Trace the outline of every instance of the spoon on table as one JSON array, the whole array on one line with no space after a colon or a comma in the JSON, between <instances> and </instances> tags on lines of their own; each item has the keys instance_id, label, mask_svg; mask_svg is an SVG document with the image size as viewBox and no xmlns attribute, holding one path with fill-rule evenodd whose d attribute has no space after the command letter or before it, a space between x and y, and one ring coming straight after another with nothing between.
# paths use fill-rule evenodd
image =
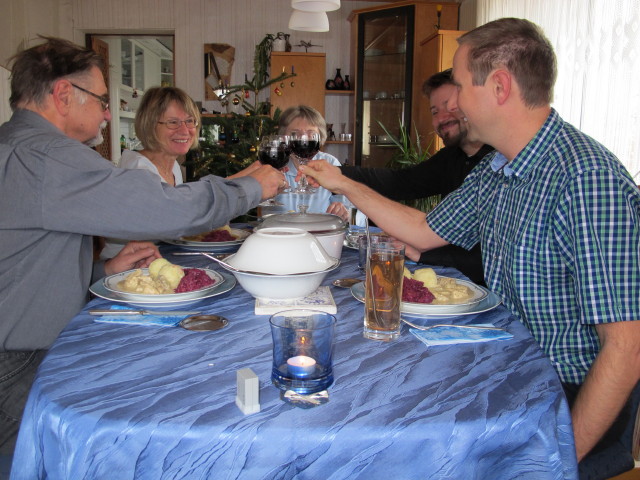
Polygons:
<instances>
[{"instance_id":1,"label":"spoon on table","mask_svg":"<svg viewBox=\"0 0 640 480\"><path fill-rule=\"evenodd\" d=\"M342 288L350 288L354 285L358 283L360 283L364 280L353 278L343 278L341 279L337 279L333 281L333 285Z\"/></svg>"},{"instance_id":2,"label":"spoon on table","mask_svg":"<svg viewBox=\"0 0 640 480\"><path fill-rule=\"evenodd\" d=\"M447 324L439 324L427 326L420 326L410 322L403 318L400 320L415 329L425 331L436 328L449 327L456 328L477 329L486 330L503 331L507 330L499 327L487 326L461 325Z\"/></svg>"},{"instance_id":3,"label":"spoon on table","mask_svg":"<svg viewBox=\"0 0 640 480\"><path fill-rule=\"evenodd\" d=\"M222 316L210 314L205 314L201 315L195 315L187 317L178 324L183 328L194 331L213 331L221 329L228 325L228 320Z\"/></svg>"},{"instance_id":4,"label":"spoon on table","mask_svg":"<svg viewBox=\"0 0 640 480\"><path fill-rule=\"evenodd\" d=\"M89 310L90 315L123 316L135 315L146 316L176 316L188 314L193 314L186 317L177 324L188 330L201 331L212 331L221 329L228 325L228 320L220 315L208 314L203 314L193 311L169 311L155 310L133 309L93 309Z\"/></svg>"}]
</instances>

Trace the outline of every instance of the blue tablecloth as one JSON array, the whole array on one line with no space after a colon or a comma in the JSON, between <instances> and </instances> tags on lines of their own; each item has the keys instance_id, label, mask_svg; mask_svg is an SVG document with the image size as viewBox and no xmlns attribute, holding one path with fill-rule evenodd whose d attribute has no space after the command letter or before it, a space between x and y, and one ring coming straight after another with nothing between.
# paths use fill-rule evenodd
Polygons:
<instances>
[{"instance_id":1,"label":"blue tablecloth","mask_svg":"<svg viewBox=\"0 0 640 480\"><path fill-rule=\"evenodd\" d=\"M305 411L283 402L270 380L272 345L268 317L253 315L254 301L238 284L231 292L204 301L203 311L225 315L231 323L225 329L213 332L192 332L185 329L97 323L84 311L74 318L52 347L39 370L24 415L13 465L11 479L293 479L536 479L571 479L577 477L570 414L557 375L526 329L501 306L489 312L455 319L461 323L492 323L506 328L515 336L511 340L472 344L427 347L405 329L400 339L390 343L369 340L362 337L363 305L353 298L348 289L331 288L338 307L334 365L335 380L328 403ZM261 412L245 417L235 404L237 370L250 367L259 377ZM322 285L330 285L335 278L358 276L356 252L344 249L341 267L327 277ZM204 257L168 257L170 261L184 265L212 266ZM108 307L111 303L96 298L86 308ZM440 269L441 275L460 276L453 269Z\"/></svg>"}]
</instances>

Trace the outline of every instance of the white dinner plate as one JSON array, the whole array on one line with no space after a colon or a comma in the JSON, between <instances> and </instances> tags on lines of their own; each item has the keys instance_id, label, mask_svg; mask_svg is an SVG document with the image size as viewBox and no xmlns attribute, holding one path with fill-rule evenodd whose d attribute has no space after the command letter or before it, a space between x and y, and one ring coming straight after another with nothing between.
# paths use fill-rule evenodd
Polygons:
<instances>
[{"instance_id":1,"label":"white dinner plate","mask_svg":"<svg viewBox=\"0 0 640 480\"><path fill-rule=\"evenodd\" d=\"M188 305L199 301L208 298L228 292L236 285L236 280L234 276L224 272L214 272L223 279L208 289L200 290L196 297L186 299L182 298L176 299L174 296L172 299L164 301L141 301L124 299L117 294L106 289L103 280L99 280L89 287L90 292L99 297L111 301L119 303L126 303L135 306L145 308L169 308Z\"/></svg>"},{"instance_id":2,"label":"white dinner plate","mask_svg":"<svg viewBox=\"0 0 640 480\"><path fill-rule=\"evenodd\" d=\"M218 253L222 253L232 251L238 248L245 240L252 233L248 230L231 228L231 233L238 237L236 240L219 242L207 242L188 240L183 238L175 240L162 240L166 243L184 248L188 250L209 252Z\"/></svg>"},{"instance_id":3,"label":"white dinner plate","mask_svg":"<svg viewBox=\"0 0 640 480\"><path fill-rule=\"evenodd\" d=\"M449 316L470 315L480 313L494 309L501 303L501 299L495 294L480 286L464 280L456 279L456 281L467 286L473 285L474 290L479 289L486 293L480 301L472 303L455 305L438 305L422 304L407 302L402 302L401 307L401 313L409 316L428 317L442 317ZM364 281L351 286L351 293L357 300L364 303L365 290Z\"/></svg>"},{"instance_id":4,"label":"white dinner plate","mask_svg":"<svg viewBox=\"0 0 640 480\"><path fill-rule=\"evenodd\" d=\"M103 283L105 289L123 299L140 302L151 303L159 303L186 300L191 300L195 298L199 298L220 283L225 279L216 271L204 268L198 268L207 274L215 283L200 289L182 293L160 294L143 294L124 291L118 287L118 283L122 281L136 270L131 270L112 275L104 278ZM148 268L141 269L143 275L148 275Z\"/></svg>"}]
</instances>

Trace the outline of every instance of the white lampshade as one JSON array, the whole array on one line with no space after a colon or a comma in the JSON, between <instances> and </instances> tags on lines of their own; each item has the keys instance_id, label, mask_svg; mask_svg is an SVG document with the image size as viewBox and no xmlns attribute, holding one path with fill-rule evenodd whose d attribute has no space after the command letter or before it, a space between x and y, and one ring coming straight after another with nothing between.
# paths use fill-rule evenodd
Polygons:
<instances>
[{"instance_id":1,"label":"white lampshade","mask_svg":"<svg viewBox=\"0 0 640 480\"><path fill-rule=\"evenodd\" d=\"M323 12L332 11L336 10L340 8L340 0L291 0L291 5L293 9L309 12Z\"/></svg>"},{"instance_id":2,"label":"white lampshade","mask_svg":"<svg viewBox=\"0 0 640 480\"><path fill-rule=\"evenodd\" d=\"M290 18L288 26L290 30L314 32L325 32L329 31L329 21L326 12L307 12L294 9Z\"/></svg>"}]
</instances>

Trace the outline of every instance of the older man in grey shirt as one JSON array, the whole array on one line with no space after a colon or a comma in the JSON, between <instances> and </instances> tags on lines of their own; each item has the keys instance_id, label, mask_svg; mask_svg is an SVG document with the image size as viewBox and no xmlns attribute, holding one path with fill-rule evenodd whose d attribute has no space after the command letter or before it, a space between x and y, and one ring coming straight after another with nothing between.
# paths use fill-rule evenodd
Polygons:
<instances>
[{"instance_id":1,"label":"older man in grey shirt","mask_svg":"<svg viewBox=\"0 0 640 480\"><path fill-rule=\"evenodd\" d=\"M67 323L85 305L91 278L146 265L159 256L156 246L148 243L131 243L117 256L93 270L92 235L140 240L148 238L171 238L198 233L220 226L274 195L286 184L282 173L268 166L257 168L246 176L230 180L209 176L197 182L170 187L148 171L118 169L86 145L98 143L101 129L110 119L107 90L101 71L103 60L94 53L60 39L48 39L45 43L19 53L14 60L11 83L11 107L15 111L10 121L0 127L0 316L0 452L10 452L32 378L43 351L50 346Z\"/></svg>"}]
</instances>

